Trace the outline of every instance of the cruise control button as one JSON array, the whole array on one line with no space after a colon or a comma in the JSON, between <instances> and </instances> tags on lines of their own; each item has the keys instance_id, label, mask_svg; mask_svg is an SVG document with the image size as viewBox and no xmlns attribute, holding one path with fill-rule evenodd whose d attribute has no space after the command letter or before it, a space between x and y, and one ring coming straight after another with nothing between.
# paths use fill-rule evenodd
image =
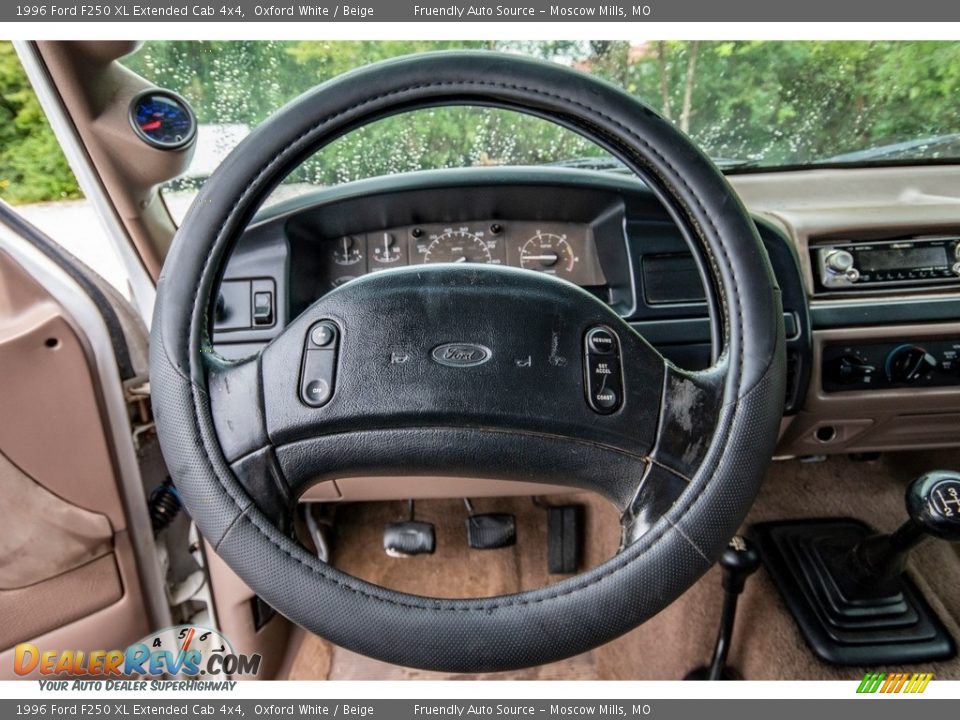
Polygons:
<instances>
[{"instance_id":1,"label":"cruise control button","mask_svg":"<svg viewBox=\"0 0 960 720\"><path fill-rule=\"evenodd\" d=\"M337 355L338 351L338 332L336 326L328 320L313 326L304 342L304 352L302 362L299 387L300 400L310 407L321 407L330 401L334 393Z\"/></svg>"},{"instance_id":2,"label":"cruise control button","mask_svg":"<svg viewBox=\"0 0 960 720\"><path fill-rule=\"evenodd\" d=\"M622 400L622 380L620 362L616 357L587 355L587 397L588 403L593 410L601 414L610 414L620 407Z\"/></svg>"},{"instance_id":3,"label":"cruise control button","mask_svg":"<svg viewBox=\"0 0 960 720\"><path fill-rule=\"evenodd\" d=\"M604 388L594 393L593 398L595 404L600 408L606 410L611 410L617 407L619 403L619 396L617 392L610 388Z\"/></svg>"},{"instance_id":4,"label":"cruise control button","mask_svg":"<svg viewBox=\"0 0 960 720\"><path fill-rule=\"evenodd\" d=\"M310 404L319 405L324 403L330 398L330 384L323 380L314 380L307 383L304 393L307 400Z\"/></svg>"},{"instance_id":5,"label":"cruise control button","mask_svg":"<svg viewBox=\"0 0 960 720\"><path fill-rule=\"evenodd\" d=\"M326 323L315 326L311 331L310 338L313 344L319 347L325 347L333 341L335 335L333 327Z\"/></svg>"},{"instance_id":6,"label":"cruise control button","mask_svg":"<svg viewBox=\"0 0 960 720\"><path fill-rule=\"evenodd\" d=\"M587 345L589 351L599 354L614 354L617 349L617 341L611 332L604 328L594 328L587 334Z\"/></svg>"}]
</instances>

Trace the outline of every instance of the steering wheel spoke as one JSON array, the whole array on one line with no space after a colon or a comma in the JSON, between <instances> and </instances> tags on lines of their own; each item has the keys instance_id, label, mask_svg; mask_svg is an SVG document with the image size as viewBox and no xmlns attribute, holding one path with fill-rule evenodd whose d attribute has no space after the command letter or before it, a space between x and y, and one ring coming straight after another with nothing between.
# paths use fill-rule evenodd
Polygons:
<instances>
[{"instance_id":1,"label":"steering wheel spoke","mask_svg":"<svg viewBox=\"0 0 960 720\"><path fill-rule=\"evenodd\" d=\"M636 541L652 528L675 504L697 475L720 426L724 389L724 359L708 371L694 372L681 369L664 359L664 380L656 440L650 455L648 468L637 484L635 494L622 516L623 531L622 544L627 545Z\"/></svg>"},{"instance_id":2,"label":"steering wheel spoke","mask_svg":"<svg viewBox=\"0 0 960 720\"><path fill-rule=\"evenodd\" d=\"M266 431L259 355L240 362L229 362L210 352L202 354L214 428L226 461L239 482L256 506L286 535L291 531L295 499Z\"/></svg>"}]
</instances>

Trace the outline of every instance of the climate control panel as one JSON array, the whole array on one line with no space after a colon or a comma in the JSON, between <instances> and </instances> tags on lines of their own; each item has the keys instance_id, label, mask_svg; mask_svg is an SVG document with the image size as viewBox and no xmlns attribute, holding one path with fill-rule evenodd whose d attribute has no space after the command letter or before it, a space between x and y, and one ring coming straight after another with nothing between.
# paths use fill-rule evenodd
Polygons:
<instances>
[{"instance_id":1,"label":"climate control panel","mask_svg":"<svg viewBox=\"0 0 960 720\"><path fill-rule=\"evenodd\" d=\"M842 344L830 345L824 348L822 360L822 384L825 392L914 387L935 387L960 385L960 338L860 344Z\"/></svg>"}]
</instances>

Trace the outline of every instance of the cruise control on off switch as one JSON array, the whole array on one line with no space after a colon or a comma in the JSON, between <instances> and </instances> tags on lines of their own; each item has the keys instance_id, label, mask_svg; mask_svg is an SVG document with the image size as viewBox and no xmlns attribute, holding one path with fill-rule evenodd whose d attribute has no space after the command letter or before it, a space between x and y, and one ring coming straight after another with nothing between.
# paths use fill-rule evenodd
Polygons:
<instances>
[{"instance_id":1,"label":"cruise control on off switch","mask_svg":"<svg viewBox=\"0 0 960 720\"><path fill-rule=\"evenodd\" d=\"M591 409L600 414L609 414L614 412L622 405L623 391L619 340L613 331L605 327L595 327L587 332L585 338L584 356L586 400Z\"/></svg>"},{"instance_id":2,"label":"cruise control on off switch","mask_svg":"<svg viewBox=\"0 0 960 720\"><path fill-rule=\"evenodd\" d=\"M335 378L336 362L339 340L339 333L336 325L329 321L323 321L312 326L306 337L300 381L300 399L306 404L312 407L319 407L325 405L333 395Z\"/></svg>"}]
</instances>

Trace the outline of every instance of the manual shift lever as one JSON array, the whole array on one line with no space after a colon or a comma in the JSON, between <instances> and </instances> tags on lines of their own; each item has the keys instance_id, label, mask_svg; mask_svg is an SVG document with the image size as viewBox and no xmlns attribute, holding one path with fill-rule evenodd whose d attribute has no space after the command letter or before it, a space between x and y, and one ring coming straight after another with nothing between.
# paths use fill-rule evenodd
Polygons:
<instances>
[{"instance_id":1,"label":"manual shift lever","mask_svg":"<svg viewBox=\"0 0 960 720\"><path fill-rule=\"evenodd\" d=\"M953 542L960 541L960 473L939 470L924 474L909 486L906 493L907 521L891 534L876 534L859 521L834 519L765 523L754 528L764 563L811 646L820 657L837 664L883 664L927 661L952 657L955 652L953 641L904 571L909 552L929 536Z\"/></svg>"},{"instance_id":2,"label":"manual shift lever","mask_svg":"<svg viewBox=\"0 0 960 720\"><path fill-rule=\"evenodd\" d=\"M930 536L953 542L960 541L960 473L945 471L933 471L915 480L908 488L906 495L906 505L909 519L893 533L888 535L875 535L864 539L854 547L847 559L848 568L857 584L870 586L885 582L899 575L903 572L909 552Z\"/></svg>"}]
</instances>

